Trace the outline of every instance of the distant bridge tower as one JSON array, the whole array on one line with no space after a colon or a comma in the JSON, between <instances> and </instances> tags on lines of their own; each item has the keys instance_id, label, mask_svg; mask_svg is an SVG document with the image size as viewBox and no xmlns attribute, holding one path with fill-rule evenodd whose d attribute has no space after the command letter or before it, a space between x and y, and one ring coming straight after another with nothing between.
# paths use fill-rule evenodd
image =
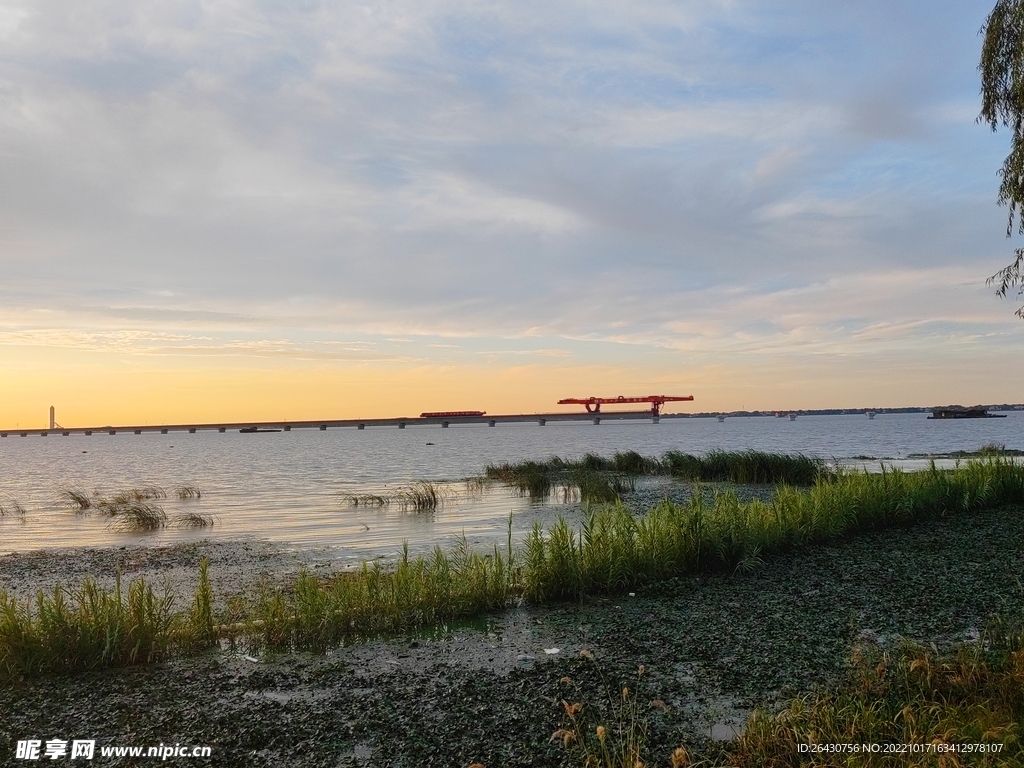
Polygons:
<instances>
[{"instance_id":1,"label":"distant bridge tower","mask_svg":"<svg viewBox=\"0 0 1024 768\"><path fill-rule=\"evenodd\" d=\"M55 429L56 422L55 421L55 408L51 404L49 411L49 429L51 430Z\"/></svg>"}]
</instances>

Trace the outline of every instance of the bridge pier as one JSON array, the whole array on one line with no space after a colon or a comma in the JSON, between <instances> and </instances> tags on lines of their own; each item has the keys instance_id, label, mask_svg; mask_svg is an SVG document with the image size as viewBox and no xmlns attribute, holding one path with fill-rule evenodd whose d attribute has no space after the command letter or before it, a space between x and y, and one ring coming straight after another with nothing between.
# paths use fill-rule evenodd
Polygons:
<instances>
[{"instance_id":1,"label":"bridge pier","mask_svg":"<svg viewBox=\"0 0 1024 768\"><path fill-rule=\"evenodd\" d=\"M219 427L218 430L219 433L226 433L226 427Z\"/></svg>"},{"instance_id":2,"label":"bridge pier","mask_svg":"<svg viewBox=\"0 0 1024 768\"><path fill-rule=\"evenodd\" d=\"M322 424L319 426L319 430L321 431L325 431L327 430L327 426L326 424Z\"/></svg>"},{"instance_id":3,"label":"bridge pier","mask_svg":"<svg viewBox=\"0 0 1024 768\"><path fill-rule=\"evenodd\" d=\"M398 427L400 429L404 429L407 427L406 426L405 422L399 422Z\"/></svg>"},{"instance_id":4,"label":"bridge pier","mask_svg":"<svg viewBox=\"0 0 1024 768\"><path fill-rule=\"evenodd\" d=\"M361 423L357 425L357 429L360 430L364 430L366 425L363 423Z\"/></svg>"},{"instance_id":5,"label":"bridge pier","mask_svg":"<svg viewBox=\"0 0 1024 768\"><path fill-rule=\"evenodd\" d=\"M494 420L489 420L488 425L490 427L495 427L496 425L496 421Z\"/></svg>"},{"instance_id":6,"label":"bridge pier","mask_svg":"<svg viewBox=\"0 0 1024 768\"><path fill-rule=\"evenodd\" d=\"M195 434L197 430L195 427L190 427L187 431L191 434Z\"/></svg>"},{"instance_id":7,"label":"bridge pier","mask_svg":"<svg viewBox=\"0 0 1024 768\"><path fill-rule=\"evenodd\" d=\"M593 423L594 425L598 425L602 422L601 421L600 417L594 417L593 419Z\"/></svg>"},{"instance_id":8,"label":"bridge pier","mask_svg":"<svg viewBox=\"0 0 1024 768\"><path fill-rule=\"evenodd\" d=\"M168 429L164 428L160 430L160 433L164 435L168 434Z\"/></svg>"},{"instance_id":9,"label":"bridge pier","mask_svg":"<svg viewBox=\"0 0 1024 768\"><path fill-rule=\"evenodd\" d=\"M136 429L135 431L134 429L134 434L139 435L143 434L141 429Z\"/></svg>"},{"instance_id":10,"label":"bridge pier","mask_svg":"<svg viewBox=\"0 0 1024 768\"><path fill-rule=\"evenodd\" d=\"M447 421L443 421L441 425L443 429L444 428L448 428L449 426L449 422Z\"/></svg>"},{"instance_id":11,"label":"bridge pier","mask_svg":"<svg viewBox=\"0 0 1024 768\"><path fill-rule=\"evenodd\" d=\"M538 421L539 426L546 426L546 419L544 418L539 418Z\"/></svg>"}]
</instances>

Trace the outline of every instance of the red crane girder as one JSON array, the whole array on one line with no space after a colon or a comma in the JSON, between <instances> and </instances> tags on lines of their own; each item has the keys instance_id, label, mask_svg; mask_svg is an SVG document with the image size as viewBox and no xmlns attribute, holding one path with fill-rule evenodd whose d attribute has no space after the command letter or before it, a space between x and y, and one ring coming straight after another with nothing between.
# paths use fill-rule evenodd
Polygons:
<instances>
[{"instance_id":1,"label":"red crane girder","mask_svg":"<svg viewBox=\"0 0 1024 768\"><path fill-rule=\"evenodd\" d=\"M588 413L599 413L601 404L644 403L650 403L652 415L656 417L660 415L660 409L666 402L687 401L694 401L693 395L682 396L648 395L649 396L629 397L621 396L610 398L591 397L587 398L568 398L559 400L557 404L579 404L584 405Z\"/></svg>"}]
</instances>

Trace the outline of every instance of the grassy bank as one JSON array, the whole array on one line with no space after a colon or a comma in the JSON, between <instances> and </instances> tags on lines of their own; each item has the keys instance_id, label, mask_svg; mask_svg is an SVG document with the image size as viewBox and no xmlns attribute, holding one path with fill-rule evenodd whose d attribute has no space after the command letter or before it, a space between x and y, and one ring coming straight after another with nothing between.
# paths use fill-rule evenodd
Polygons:
<instances>
[{"instance_id":1,"label":"grassy bank","mask_svg":"<svg viewBox=\"0 0 1024 768\"><path fill-rule=\"evenodd\" d=\"M228 615L212 617L209 581L202 568L194 607L178 611L141 579L131 583L126 593L105 591L89 581L78 590L57 589L28 604L17 603L0 590L0 670L10 674L32 674L43 671L130 664L201 650L218 637L239 637L277 648L323 648L348 638L414 629L497 610L518 599L542 603L622 590L688 573L753 567L770 554L835 539L848 533L993 508L1024 500L1024 468L1003 460L969 463L956 469L919 472L845 473L823 476L807 491L782 486L770 502L740 502L734 494L723 492L710 501L696 493L688 504L662 503L639 519L618 505L592 513L578 532L562 520L546 533L536 527L520 549L508 544L487 554L472 553L465 542L448 552L437 549L430 557L402 557L394 568L366 564L358 571L321 580L304 572L289 588L265 588L247 602L234 604Z\"/></svg>"}]
</instances>

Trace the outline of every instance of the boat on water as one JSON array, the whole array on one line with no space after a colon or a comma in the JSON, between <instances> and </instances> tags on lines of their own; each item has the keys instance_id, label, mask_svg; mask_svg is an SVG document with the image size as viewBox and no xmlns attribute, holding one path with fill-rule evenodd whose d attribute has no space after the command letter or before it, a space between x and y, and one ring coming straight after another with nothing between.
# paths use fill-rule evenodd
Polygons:
<instances>
[{"instance_id":1,"label":"boat on water","mask_svg":"<svg viewBox=\"0 0 1024 768\"><path fill-rule=\"evenodd\" d=\"M869 420L873 420L875 417L876 413L872 411L867 411L866 414Z\"/></svg>"},{"instance_id":2,"label":"boat on water","mask_svg":"<svg viewBox=\"0 0 1024 768\"><path fill-rule=\"evenodd\" d=\"M932 415L927 419L944 420L963 419L986 418L1006 418L1006 414L996 414L988 413L987 409L983 407L968 408L959 406L954 406L943 408L936 408L932 409Z\"/></svg>"},{"instance_id":3,"label":"boat on water","mask_svg":"<svg viewBox=\"0 0 1024 768\"><path fill-rule=\"evenodd\" d=\"M797 417L797 413L789 413L788 417L790 421L795 421Z\"/></svg>"}]
</instances>

